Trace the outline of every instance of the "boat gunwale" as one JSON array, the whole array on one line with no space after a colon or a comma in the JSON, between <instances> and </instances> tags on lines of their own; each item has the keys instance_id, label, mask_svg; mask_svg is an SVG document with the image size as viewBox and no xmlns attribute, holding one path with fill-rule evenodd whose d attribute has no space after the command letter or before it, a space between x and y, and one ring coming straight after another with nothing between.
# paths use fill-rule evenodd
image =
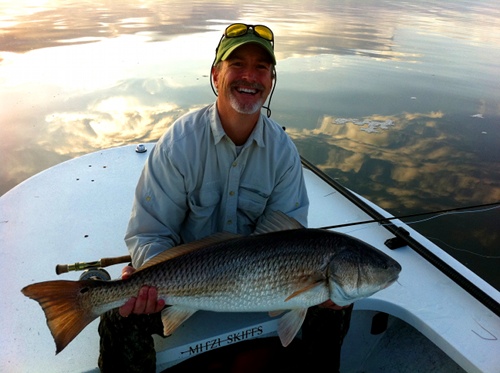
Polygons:
<instances>
[{"instance_id":1,"label":"boat gunwale","mask_svg":"<svg viewBox=\"0 0 500 373\"><path fill-rule=\"evenodd\" d=\"M420 242L415 239L403 228L397 226L393 223L386 220L383 227L393 234L409 247L429 262L475 298L495 314L500 317L500 304L488 294L470 280L455 269L428 249ZM377 221L381 221L387 218L347 188L327 175L301 155L302 165L307 168L363 211Z\"/></svg>"}]
</instances>

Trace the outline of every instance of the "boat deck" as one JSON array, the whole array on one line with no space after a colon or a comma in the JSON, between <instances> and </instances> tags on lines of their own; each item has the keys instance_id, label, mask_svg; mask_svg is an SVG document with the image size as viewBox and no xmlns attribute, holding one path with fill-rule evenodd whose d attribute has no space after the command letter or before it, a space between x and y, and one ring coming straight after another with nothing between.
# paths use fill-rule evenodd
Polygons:
<instances>
[{"instance_id":1,"label":"boat deck","mask_svg":"<svg viewBox=\"0 0 500 373\"><path fill-rule=\"evenodd\" d=\"M21 294L20 289L30 283L58 278L54 270L56 264L89 261L127 254L123 239L131 207L134 188L148 153L136 153L132 145L94 153L63 163L36 175L0 197L0 254L3 266L0 276L1 291L0 304L4 317L0 318L1 372L32 371L69 372L95 371L98 353L97 320L88 326L63 352L55 356L55 347L42 311L36 303ZM355 304L353 319L343 352L342 371L391 371L379 364L390 361L398 368L392 371L418 371L411 368L410 351L418 352L417 346L436 346L442 358L435 358L425 369L434 364L440 365L434 371L500 372L500 318L407 246L391 251L384 246L384 241L394 236L376 222L359 226L344 227L339 230L364 240L394 257L403 267L399 282L371 297ZM176 363L181 359L208 350L213 339L227 340L230 335L256 337L256 326L273 333L276 321L264 314L219 314L199 311L171 337L157 342L159 370ZM312 172L304 170L311 203L309 226L320 227L371 219L367 215ZM413 238L417 239L461 271L498 302L500 297L498 292L416 232L405 226ZM371 338L366 330L374 314L380 312L390 314L389 327L384 334ZM353 353L362 344L367 346L362 359ZM120 265L108 268L112 277L119 277ZM78 279L78 272L58 276L62 279Z\"/></svg>"}]
</instances>

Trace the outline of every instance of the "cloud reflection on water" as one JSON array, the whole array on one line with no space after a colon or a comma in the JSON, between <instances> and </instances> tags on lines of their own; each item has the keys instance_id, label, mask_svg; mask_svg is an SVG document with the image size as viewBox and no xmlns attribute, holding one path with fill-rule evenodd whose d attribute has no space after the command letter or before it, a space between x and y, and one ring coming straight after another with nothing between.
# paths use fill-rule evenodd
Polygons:
<instances>
[{"instance_id":1,"label":"cloud reflection on water","mask_svg":"<svg viewBox=\"0 0 500 373\"><path fill-rule=\"evenodd\" d=\"M345 0L293 1L272 2L258 1L249 4L244 1L200 1L146 0L139 3L130 0L120 1L119 5L103 1L92 1L84 0L65 2L54 0L41 1L37 5L31 1L19 0L15 5L7 3L0 4L0 25L3 29L0 38L3 51L22 53L37 49L64 45L95 42L124 35L151 35L151 41L164 41L182 35L221 29L230 22L238 20L265 23L272 27L279 40L277 49L282 58L326 53L363 55L393 58L396 30L406 27L417 27L424 32L446 35L498 45L500 41L500 34L487 27L471 29L470 24L479 21L486 26L494 26L497 21L495 1L465 1L446 3L431 1L419 1L412 4L408 12L408 5L390 1L354 2Z\"/></svg>"},{"instance_id":2,"label":"cloud reflection on water","mask_svg":"<svg viewBox=\"0 0 500 373\"><path fill-rule=\"evenodd\" d=\"M489 203L500 201L500 164L494 160L487 167L479 168L480 159L473 154L460 148L461 134L451 134L436 123L445 116L441 111L428 113L406 113L388 116L374 115L356 122L370 121L380 123L389 121L394 124L385 128L380 126L377 132L364 132L368 125L357 124L353 120L345 122L330 116L324 116L316 129L288 130L306 157L310 156L318 166L338 178L361 194L370 195L374 202L387 209L394 210L401 206L411 209L422 210L423 205L429 211L441 209L445 200L451 205L466 205L474 202Z\"/></svg>"},{"instance_id":3,"label":"cloud reflection on water","mask_svg":"<svg viewBox=\"0 0 500 373\"><path fill-rule=\"evenodd\" d=\"M279 81L272 116L284 124L304 155L349 186L387 209L430 210L443 207L500 200L499 179L498 120L500 116L498 69L500 38L498 5L496 0L446 2L422 0L409 3L390 0L355 2L347 0L285 1L189 1L155 0L110 2L105 0L43 1L0 2L0 151L2 155L0 194L37 172L60 162L91 151L119 145L156 140L178 116L214 100L207 77L217 43L224 27L234 21L268 24L275 31ZM339 116L383 122L390 120L395 125L370 133L354 122L335 123ZM493 226L487 236L474 233L474 239L492 247L499 239ZM485 118L470 118L478 112Z\"/></svg>"},{"instance_id":4,"label":"cloud reflection on water","mask_svg":"<svg viewBox=\"0 0 500 373\"><path fill-rule=\"evenodd\" d=\"M90 149L97 150L130 143L131 138L144 142L155 141L162 135L165 130L178 116L183 114L183 110L171 104L163 103L153 106L146 106L140 103L135 97L117 96L101 100L88 107L84 112L57 112L48 115L45 120L48 127L46 133L39 140L38 145L50 144L52 150L61 155L71 155L75 153L87 153Z\"/></svg>"},{"instance_id":5,"label":"cloud reflection on water","mask_svg":"<svg viewBox=\"0 0 500 373\"><path fill-rule=\"evenodd\" d=\"M422 32L445 35L498 45L500 39L497 28L491 28L497 19L491 2L458 2L452 6L431 1L420 1L412 4L410 12L396 2L382 0L360 4L349 1L292 1L274 2L258 1L250 5L245 2L166 1L146 0L138 4L134 1L121 1L119 6L105 1L79 1L63 2L48 0L35 3L21 0L14 5L5 3L0 5L2 31L0 35L0 98L3 103L1 136L6 139L0 147L0 151L28 152L41 147L47 152L54 152L65 158L78 155L86 149L120 145L128 138L131 142L146 138L154 139L161 131L156 129L160 122L164 128L174 115L166 113L166 119L160 121L150 116L164 113L164 107L177 107L176 114L213 99L208 90L206 76L220 32L229 22L238 20L269 24L276 33L278 59L297 59L288 67L300 68L303 56L338 56L347 55L417 63L423 55L398 45L398 33L407 28L417 28ZM9 188L37 169L15 172L2 171L2 180L11 180ZM192 88L204 98L192 103L182 88ZM116 105L109 114L95 108L104 103ZM328 61L325 66L313 65L306 68L327 71L335 67ZM140 92L127 85L131 77L142 84ZM471 20L479 14L483 27L469 27ZM9 165L10 170L22 170L27 163ZM337 57L336 64L347 63ZM17 157L8 157L14 164ZM51 162L41 162L45 168ZM142 92L147 95L137 99Z\"/></svg>"}]
</instances>

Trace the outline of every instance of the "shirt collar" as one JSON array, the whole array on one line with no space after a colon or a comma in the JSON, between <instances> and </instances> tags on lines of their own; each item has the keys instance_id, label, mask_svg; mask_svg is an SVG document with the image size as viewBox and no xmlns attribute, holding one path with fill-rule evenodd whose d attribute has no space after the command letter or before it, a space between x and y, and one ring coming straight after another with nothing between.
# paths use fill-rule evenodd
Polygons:
<instances>
[{"instance_id":1,"label":"shirt collar","mask_svg":"<svg viewBox=\"0 0 500 373\"><path fill-rule=\"evenodd\" d=\"M222 126L218 112L214 102L210 110L210 124L215 144L217 144L223 139L226 134ZM260 147L265 147L264 136L264 115L260 114L258 121L255 127L245 145L250 144L255 141L255 143Z\"/></svg>"}]
</instances>

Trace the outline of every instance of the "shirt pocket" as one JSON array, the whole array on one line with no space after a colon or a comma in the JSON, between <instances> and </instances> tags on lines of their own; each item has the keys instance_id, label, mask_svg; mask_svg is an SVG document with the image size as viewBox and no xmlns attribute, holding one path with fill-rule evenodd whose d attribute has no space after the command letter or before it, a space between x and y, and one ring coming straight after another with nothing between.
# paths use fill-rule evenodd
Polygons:
<instances>
[{"instance_id":1,"label":"shirt pocket","mask_svg":"<svg viewBox=\"0 0 500 373\"><path fill-rule=\"evenodd\" d=\"M214 216L216 210L221 200L221 195L218 187L214 184L210 184L205 186L195 191L191 192L188 196L188 201L189 207L191 211L191 218L195 220L202 218L210 217Z\"/></svg>"},{"instance_id":2,"label":"shirt pocket","mask_svg":"<svg viewBox=\"0 0 500 373\"><path fill-rule=\"evenodd\" d=\"M255 188L241 186L239 192L238 207L239 211L244 213L248 218L254 222L256 222L263 213L266 207L269 198L269 194L263 192Z\"/></svg>"}]
</instances>

